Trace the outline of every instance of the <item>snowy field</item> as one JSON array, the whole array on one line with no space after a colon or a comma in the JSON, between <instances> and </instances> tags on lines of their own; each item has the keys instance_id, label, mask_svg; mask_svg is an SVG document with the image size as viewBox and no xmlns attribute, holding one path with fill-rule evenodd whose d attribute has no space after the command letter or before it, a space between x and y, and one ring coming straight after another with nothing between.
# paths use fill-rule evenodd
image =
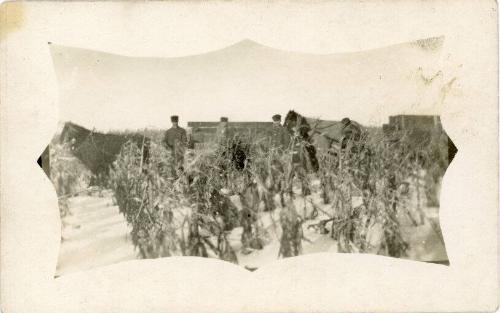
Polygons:
<instances>
[{"instance_id":1,"label":"snowy field","mask_svg":"<svg viewBox=\"0 0 500 313\"><path fill-rule=\"evenodd\" d=\"M113 264L138 258L138 251L134 249L130 236L130 230L126 223L124 218L119 212L118 206L113 205L112 194L108 192L103 192L102 196L96 195L77 196L69 199L70 214L63 219L62 239L56 276ZM408 217L401 216L400 221L403 232L403 236L410 245L407 258L412 260L442 262L448 260L440 233L437 208L424 208L425 217L422 225L414 226ZM279 208L272 213L265 213L262 219L262 223L267 232L265 248L261 250L241 251L241 227L235 228L229 236L230 242L237 255L239 264L249 269L257 269L278 259L280 230L279 225ZM305 238L302 242L303 254L322 252L337 252L337 242L332 239L329 234L321 234L316 230L306 226L316 223L327 216L321 213L315 219L304 222L303 229ZM296 206L298 214L309 214L311 209L309 204L304 212L304 199L296 199ZM371 235L376 239L381 230L375 227ZM319 199L310 199L315 203L320 204ZM232 199L237 206L238 202Z\"/></svg>"}]
</instances>

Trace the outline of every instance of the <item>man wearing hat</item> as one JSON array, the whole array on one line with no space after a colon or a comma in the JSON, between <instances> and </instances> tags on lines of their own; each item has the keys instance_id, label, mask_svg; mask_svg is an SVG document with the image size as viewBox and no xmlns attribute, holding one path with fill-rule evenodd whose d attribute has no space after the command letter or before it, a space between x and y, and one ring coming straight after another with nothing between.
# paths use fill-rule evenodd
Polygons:
<instances>
[{"instance_id":1,"label":"man wearing hat","mask_svg":"<svg viewBox=\"0 0 500 313\"><path fill-rule=\"evenodd\" d=\"M357 124L346 117L341 120L342 127L341 134L342 134L341 147L343 149L347 148L348 145L353 143L359 141L361 137L361 129Z\"/></svg>"},{"instance_id":2,"label":"man wearing hat","mask_svg":"<svg viewBox=\"0 0 500 313\"><path fill-rule=\"evenodd\" d=\"M220 120L216 133L216 139L219 145L224 145L230 137L230 132L228 126L228 118L226 117L221 117Z\"/></svg>"},{"instance_id":3,"label":"man wearing hat","mask_svg":"<svg viewBox=\"0 0 500 313\"><path fill-rule=\"evenodd\" d=\"M288 131L281 124L281 115L277 114L276 114L272 116L273 124L271 129L270 138L271 147L276 148L282 150L288 148L290 141L290 135Z\"/></svg>"},{"instance_id":4,"label":"man wearing hat","mask_svg":"<svg viewBox=\"0 0 500 313\"><path fill-rule=\"evenodd\" d=\"M185 148L187 144L187 137L186 130L178 125L179 117L176 115L171 116L172 127L166 131L163 141L164 144L167 149L172 152L174 160L175 167L177 168L183 165Z\"/></svg>"},{"instance_id":5,"label":"man wearing hat","mask_svg":"<svg viewBox=\"0 0 500 313\"><path fill-rule=\"evenodd\" d=\"M272 118L273 123L269 131L269 149L275 149L279 152L282 152L290 146L291 136L287 129L281 125L281 115L275 113ZM270 189L280 193L280 197L283 204L283 194L281 190L285 183L284 169L280 167L279 162L275 161L271 163L272 168L267 183L270 184ZM264 211L271 211L275 209L275 203L272 194L264 192L263 197L265 207Z\"/></svg>"}]
</instances>

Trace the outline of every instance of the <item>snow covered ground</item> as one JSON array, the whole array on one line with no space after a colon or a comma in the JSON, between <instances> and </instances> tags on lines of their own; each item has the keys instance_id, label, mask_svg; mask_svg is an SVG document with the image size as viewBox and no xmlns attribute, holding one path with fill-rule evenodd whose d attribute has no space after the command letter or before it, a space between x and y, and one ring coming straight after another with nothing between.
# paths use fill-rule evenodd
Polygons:
<instances>
[{"instance_id":1,"label":"snow covered ground","mask_svg":"<svg viewBox=\"0 0 500 313\"><path fill-rule=\"evenodd\" d=\"M70 214L63 219L63 225L62 240L56 274L58 276L73 272L80 271L124 261L136 259L138 254L133 245L129 234L130 230L126 223L117 206L112 204L112 198L110 192L104 192L102 196L77 196L69 200ZM410 244L407 258L422 261L448 261L443 242L439 234L438 208L427 208L423 211L427 217L424 224L420 226L413 226L408 219L401 218L403 236ZM266 213L262 220L263 225L268 234L266 246L261 250L253 250L248 255L241 252L241 227L234 229L229 236L229 241L236 252L240 265L254 269L270 263L278 258L280 229L278 225L279 219L279 209L272 213ZM320 252L337 252L337 242L331 239L329 234L322 235L317 231L306 226L317 222L327 216L320 213L315 220L306 221L303 228L306 240L302 242L304 254ZM309 214L303 211L303 200L297 199L296 206L299 214ZM307 211L311 210L308 205Z\"/></svg>"},{"instance_id":2,"label":"snow covered ground","mask_svg":"<svg viewBox=\"0 0 500 313\"><path fill-rule=\"evenodd\" d=\"M116 263L121 261L132 260L136 258L136 254L129 235L130 231L123 216L119 212L118 206L112 205L112 199L109 194L102 197L94 196L78 196L70 199L70 214L63 219L63 225L62 238L56 275L59 276L64 274Z\"/></svg>"}]
</instances>

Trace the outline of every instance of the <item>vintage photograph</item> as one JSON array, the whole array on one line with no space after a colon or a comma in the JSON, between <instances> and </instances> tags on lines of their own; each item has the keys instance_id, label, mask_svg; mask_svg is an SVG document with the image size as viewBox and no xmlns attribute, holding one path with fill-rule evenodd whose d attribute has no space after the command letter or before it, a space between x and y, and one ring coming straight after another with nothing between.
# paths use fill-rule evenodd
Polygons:
<instances>
[{"instance_id":1,"label":"vintage photograph","mask_svg":"<svg viewBox=\"0 0 500 313\"><path fill-rule=\"evenodd\" d=\"M437 63L445 37L433 37L367 51L339 54L312 54L277 49L246 39L215 51L175 58L130 57L49 43L59 87L60 120L57 132L38 162L53 183L59 200L62 234L56 276L129 260L182 256L214 258L233 263L252 271L281 259L313 253L362 253L449 265L439 221L440 191L443 177L457 150L443 127L438 110L456 80ZM415 114L417 108L429 108L429 114Z\"/></svg>"}]
</instances>

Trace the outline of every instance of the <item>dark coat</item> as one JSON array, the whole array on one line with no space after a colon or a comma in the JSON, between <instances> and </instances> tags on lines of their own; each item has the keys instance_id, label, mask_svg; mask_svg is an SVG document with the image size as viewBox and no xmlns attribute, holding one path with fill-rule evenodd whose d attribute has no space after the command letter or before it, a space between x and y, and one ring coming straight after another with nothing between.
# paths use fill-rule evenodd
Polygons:
<instances>
[{"instance_id":1,"label":"dark coat","mask_svg":"<svg viewBox=\"0 0 500 313\"><path fill-rule=\"evenodd\" d=\"M174 158L176 162L182 162L183 160L185 149L187 145L187 134L185 129L180 127L172 127L166 131L164 137L163 142L166 148L171 151Z\"/></svg>"},{"instance_id":2,"label":"dark coat","mask_svg":"<svg viewBox=\"0 0 500 313\"><path fill-rule=\"evenodd\" d=\"M233 138L234 134L233 130L226 124L225 126L220 124L217 128L215 136L216 142L220 145L226 145L228 140Z\"/></svg>"},{"instance_id":3,"label":"dark coat","mask_svg":"<svg viewBox=\"0 0 500 313\"><path fill-rule=\"evenodd\" d=\"M274 125L271 127L270 134L270 143L272 147L277 148L285 149L288 148L291 139L288 130L284 127L280 125Z\"/></svg>"},{"instance_id":4,"label":"dark coat","mask_svg":"<svg viewBox=\"0 0 500 313\"><path fill-rule=\"evenodd\" d=\"M350 141L351 142L356 142L360 140L362 132L360 127L352 122L349 123L342 128L341 134L342 132L342 137L341 146L343 149L346 148Z\"/></svg>"},{"instance_id":5,"label":"dark coat","mask_svg":"<svg viewBox=\"0 0 500 313\"><path fill-rule=\"evenodd\" d=\"M352 122L350 122L350 123L343 127L342 129L342 133L343 137L348 137L351 139L359 140L359 136L361 135L361 128L357 125Z\"/></svg>"},{"instance_id":6,"label":"dark coat","mask_svg":"<svg viewBox=\"0 0 500 313\"><path fill-rule=\"evenodd\" d=\"M163 141L167 148L173 150L178 146L186 146L187 142L187 134L185 129L181 127L172 127L165 132L164 140Z\"/></svg>"}]
</instances>

